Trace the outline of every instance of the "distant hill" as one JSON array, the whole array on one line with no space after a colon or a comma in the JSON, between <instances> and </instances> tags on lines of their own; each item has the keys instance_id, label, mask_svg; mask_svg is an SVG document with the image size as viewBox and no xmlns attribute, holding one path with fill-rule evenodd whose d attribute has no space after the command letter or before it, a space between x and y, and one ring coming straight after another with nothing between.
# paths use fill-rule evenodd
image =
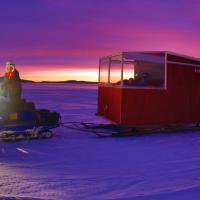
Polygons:
<instances>
[{"instance_id":1,"label":"distant hill","mask_svg":"<svg viewBox=\"0 0 200 200\"><path fill-rule=\"evenodd\" d=\"M22 82L33 83L34 83L34 81L21 79ZM0 77L0 81L4 80L3 79L3 77Z\"/></svg>"},{"instance_id":2,"label":"distant hill","mask_svg":"<svg viewBox=\"0 0 200 200\"><path fill-rule=\"evenodd\" d=\"M79 83L90 84L97 84L97 82L83 81L72 80L68 80L66 81L42 81L39 83L76 83L81 84Z\"/></svg>"},{"instance_id":3,"label":"distant hill","mask_svg":"<svg viewBox=\"0 0 200 200\"><path fill-rule=\"evenodd\" d=\"M85 84L97 84L98 82L83 81L72 80L62 81L44 81L36 82L31 80L27 80L21 79L23 83L70 83ZM3 79L3 77L0 77L0 81L4 80Z\"/></svg>"},{"instance_id":4,"label":"distant hill","mask_svg":"<svg viewBox=\"0 0 200 200\"><path fill-rule=\"evenodd\" d=\"M22 82L27 83L36 83L34 81L21 79Z\"/></svg>"}]
</instances>

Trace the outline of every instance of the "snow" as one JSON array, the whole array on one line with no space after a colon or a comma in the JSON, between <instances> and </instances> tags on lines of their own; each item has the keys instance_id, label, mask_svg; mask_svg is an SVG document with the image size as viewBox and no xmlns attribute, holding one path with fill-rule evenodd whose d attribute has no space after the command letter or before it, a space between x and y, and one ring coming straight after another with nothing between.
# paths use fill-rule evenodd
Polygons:
<instances>
[{"instance_id":1,"label":"snow","mask_svg":"<svg viewBox=\"0 0 200 200\"><path fill-rule=\"evenodd\" d=\"M76 199L86 199L149 200L177 200L200 199L200 134L195 132L164 134L155 134L139 136L119 138L112 137L106 138L99 138L91 133L81 132L60 127L54 130L54 135L53 139L10 142L0 142L0 199ZM31 101L35 102L38 108L46 108L60 112L64 121L106 122L106 120L99 117L95 116L97 100L97 85L58 84L34 84L26 83L24 86L24 97Z\"/></svg>"}]
</instances>

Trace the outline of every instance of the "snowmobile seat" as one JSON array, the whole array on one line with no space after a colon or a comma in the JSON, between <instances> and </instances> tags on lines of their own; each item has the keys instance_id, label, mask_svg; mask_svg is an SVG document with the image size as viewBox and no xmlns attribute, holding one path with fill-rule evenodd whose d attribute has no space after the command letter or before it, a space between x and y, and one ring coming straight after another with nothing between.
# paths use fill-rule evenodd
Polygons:
<instances>
[{"instance_id":1,"label":"snowmobile seat","mask_svg":"<svg viewBox=\"0 0 200 200\"><path fill-rule=\"evenodd\" d=\"M37 124L58 124L60 121L60 114L56 112L49 112L51 111L44 109L40 109L42 110L37 110L36 115Z\"/></svg>"}]
</instances>

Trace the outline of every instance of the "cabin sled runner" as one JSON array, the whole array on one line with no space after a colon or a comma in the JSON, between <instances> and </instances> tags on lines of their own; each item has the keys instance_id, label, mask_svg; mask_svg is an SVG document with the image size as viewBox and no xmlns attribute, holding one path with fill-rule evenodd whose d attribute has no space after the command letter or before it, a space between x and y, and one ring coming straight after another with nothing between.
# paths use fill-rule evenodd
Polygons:
<instances>
[{"instance_id":1,"label":"cabin sled runner","mask_svg":"<svg viewBox=\"0 0 200 200\"><path fill-rule=\"evenodd\" d=\"M127 127L177 127L183 127L193 125L197 125L200 121L200 59L171 52L123 52L118 54L100 58L99 65L98 105L98 114L107 118L115 122L117 125Z\"/></svg>"}]
</instances>

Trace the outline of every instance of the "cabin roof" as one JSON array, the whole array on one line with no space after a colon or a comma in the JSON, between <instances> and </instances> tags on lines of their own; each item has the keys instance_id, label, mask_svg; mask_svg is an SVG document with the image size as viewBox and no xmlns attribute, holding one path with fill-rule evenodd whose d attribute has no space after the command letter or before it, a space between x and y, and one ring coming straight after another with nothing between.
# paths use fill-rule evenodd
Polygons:
<instances>
[{"instance_id":1,"label":"cabin roof","mask_svg":"<svg viewBox=\"0 0 200 200\"><path fill-rule=\"evenodd\" d=\"M108 56L103 57L100 59L117 58L122 58L126 60L145 61L149 62L164 63L165 61L165 55L167 55L167 61L172 62L184 63L194 65L200 65L200 58L198 58L182 54L174 52L168 51L144 51L140 52L122 52Z\"/></svg>"}]
</instances>

